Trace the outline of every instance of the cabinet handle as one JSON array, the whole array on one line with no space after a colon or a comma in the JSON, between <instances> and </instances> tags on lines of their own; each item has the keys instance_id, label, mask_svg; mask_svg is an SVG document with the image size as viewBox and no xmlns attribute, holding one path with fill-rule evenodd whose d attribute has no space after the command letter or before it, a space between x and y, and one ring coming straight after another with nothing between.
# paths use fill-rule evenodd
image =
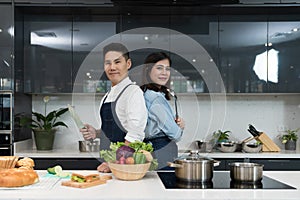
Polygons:
<instances>
[{"instance_id":1,"label":"cabinet handle","mask_svg":"<svg viewBox=\"0 0 300 200\"><path fill-rule=\"evenodd\" d=\"M266 161L273 162L281 162L279 163L286 162L290 162L290 160L268 160Z\"/></svg>"}]
</instances>

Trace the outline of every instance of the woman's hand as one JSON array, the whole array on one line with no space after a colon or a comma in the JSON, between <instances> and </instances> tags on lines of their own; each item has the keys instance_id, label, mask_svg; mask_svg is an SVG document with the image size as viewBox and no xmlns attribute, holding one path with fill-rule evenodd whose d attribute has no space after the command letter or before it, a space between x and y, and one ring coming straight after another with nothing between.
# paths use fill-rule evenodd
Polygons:
<instances>
[{"instance_id":1,"label":"woman's hand","mask_svg":"<svg viewBox=\"0 0 300 200\"><path fill-rule=\"evenodd\" d=\"M85 126L85 128L80 129L80 131L82 134L85 140L95 139L96 137L96 129L92 126L88 124L84 124Z\"/></svg>"},{"instance_id":2,"label":"woman's hand","mask_svg":"<svg viewBox=\"0 0 300 200\"><path fill-rule=\"evenodd\" d=\"M177 125L182 129L186 128L185 127L185 123L183 119L181 118L177 118L176 121Z\"/></svg>"},{"instance_id":3,"label":"woman's hand","mask_svg":"<svg viewBox=\"0 0 300 200\"><path fill-rule=\"evenodd\" d=\"M110 173L111 171L107 163L105 162L102 163L102 164L97 167L97 171L105 173Z\"/></svg>"}]
</instances>

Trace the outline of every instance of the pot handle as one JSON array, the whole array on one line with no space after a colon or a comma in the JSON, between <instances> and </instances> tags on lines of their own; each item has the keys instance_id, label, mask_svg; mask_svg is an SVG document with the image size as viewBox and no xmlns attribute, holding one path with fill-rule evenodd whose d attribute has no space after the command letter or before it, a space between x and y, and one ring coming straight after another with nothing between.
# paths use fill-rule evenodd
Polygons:
<instances>
[{"instance_id":1,"label":"pot handle","mask_svg":"<svg viewBox=\"0 0 300 200\"><path fill-rule=\"evenodd\" d=\"M214 167L219 166L219 165L221 161L214 160Z\"/></svg>"},{"instance_id":2,"label":"pot handle","mask_svg":"<svg viewBox=\"0 0 300 200\"><path fill-rule=\"evenodd\" d=\"M180 164L176 164L171 162L167 162L167 163L169 167L181 168L184 167Z\"/></svg>"}]
</instances>

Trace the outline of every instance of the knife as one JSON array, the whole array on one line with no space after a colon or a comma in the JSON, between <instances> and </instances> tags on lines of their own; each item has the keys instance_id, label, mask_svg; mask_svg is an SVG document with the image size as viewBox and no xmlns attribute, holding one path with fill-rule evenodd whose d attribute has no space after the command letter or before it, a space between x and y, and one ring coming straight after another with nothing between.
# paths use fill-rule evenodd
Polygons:
<instances>
[{"instance_id":1,"label":"knife","mask_svg":"<svg viewBox=\"0 0 300 200\"><path fill-rule=\"evenodd\" d=\"M68 109L70 113L71 116L79 129L81 129L86 128L76 112L75 111L73 107L69 104L68 105Z\"/></svg>"},{"instance_id":2,"label":"knife","mask_svg":"<svg viewBox=\"0 0 300 200\"><path fill-rule=\"evenodd\" d=\"M253 133L257 136L260 136L261 134L261 132L256 129L253 125L249 124L249 128L252 132Z\"/></svg>"}]
</instances>

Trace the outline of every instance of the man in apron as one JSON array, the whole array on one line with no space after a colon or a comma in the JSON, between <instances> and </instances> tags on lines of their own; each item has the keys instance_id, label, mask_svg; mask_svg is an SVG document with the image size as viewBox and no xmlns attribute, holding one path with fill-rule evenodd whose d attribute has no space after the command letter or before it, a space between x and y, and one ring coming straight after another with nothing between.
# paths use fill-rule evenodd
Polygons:
<instances>
[{"instance_id":1,"label":"man in apron","mask_svg":"<svg viewBox=\"0 0 300 200\"><path fill-rule=\"evenodd\" d=\"M144 131L147 121L147 110L146 108L142 90L129 79L128 75L128 71L131 67L131 61L128 50L125 46L119 43L112 43L104 47L103 51L104 63L104 70L112 86L110 90L103 98L100 104L100 109L101 129L97 130L89 124L85 124L85 128L80 130L82 133L85 140L95 139L96 137L100 137L100 149L109 149L110 142L125 142L125 144L136 141L143 141L145 135ZM96 169L101 172L109 172L108 164L104 162Z\"/></svg>"}]
</instances>

